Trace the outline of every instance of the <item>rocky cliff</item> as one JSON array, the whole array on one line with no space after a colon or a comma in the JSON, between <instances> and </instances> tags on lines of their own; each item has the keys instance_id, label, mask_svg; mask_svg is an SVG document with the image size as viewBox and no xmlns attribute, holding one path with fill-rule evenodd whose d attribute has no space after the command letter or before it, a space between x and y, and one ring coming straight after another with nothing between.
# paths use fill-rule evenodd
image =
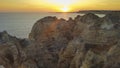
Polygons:
<instances>
[{"instance_id":1,"label":"rocky cliff","mask_svg":"<svg viewBox=\"0 0 120 68\"><path fill-rule=\"evenodd\" d=\"M88 13L83 16L79 16L79 15L73 19L69 17L69 20L61 19L57 19L59 18L49 16L41 19L36 22L33 27L29 36L29 39L19 39L15 37L10 36L6 31L0 33L0 65L4 66L6 68L120 68L120 13L114 13L106 14L106 16L102 18L100 18L94 14L90 13Z\"/></svg>"}]
</instances>

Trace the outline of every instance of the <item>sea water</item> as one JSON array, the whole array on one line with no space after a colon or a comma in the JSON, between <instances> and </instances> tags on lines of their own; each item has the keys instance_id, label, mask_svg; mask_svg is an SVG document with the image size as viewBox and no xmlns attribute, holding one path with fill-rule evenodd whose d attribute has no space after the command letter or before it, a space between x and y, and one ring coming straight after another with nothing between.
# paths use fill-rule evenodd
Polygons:
<instances>
[{"instance_id":1,"label":"sea water","mask_svg":"<svg viewBox=\"0 0 120 68\"><path fill-rule=\"evenodd\" d=\"M78 15L83 15L85 14L75 13L37 13L39 12L35 13L36 12L32 13L28 13L18 12L12 13L14 12L10 13L12 12L8 12L4 13L0 13L0 32L6 30L10 35L15 36L21 38L28 38L28 36L32 28L32 27L36 21L44 17L49 16L55 16L59 18L69 19L67 18L71 17L73 18L76 17ZM100 17L102 17L105 15L103 14L96 14Z\"/></svg>"}]
</instances>

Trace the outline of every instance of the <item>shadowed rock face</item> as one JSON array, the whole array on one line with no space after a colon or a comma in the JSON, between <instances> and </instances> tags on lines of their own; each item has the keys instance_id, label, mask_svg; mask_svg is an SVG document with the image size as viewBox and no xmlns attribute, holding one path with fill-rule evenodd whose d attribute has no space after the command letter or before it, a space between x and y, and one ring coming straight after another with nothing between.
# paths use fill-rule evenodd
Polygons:
<instances>
[{"instance_id":1,"label":"shadowed rock face","mask_svg":"<svg viewBox=\"0 0 120 68\"><path fill-rule=\"evenodd\" d=\"M87 14L83 16L78 15L74 20L71 18L68 20L62 19L58 19L55 17L51 17L51 16L43 18L37 21L34 25L29 36L29 39L18 39L15 37L13 37L8 34L5 31L0 33L0 65L2 65L6 68L120 68L120 24L119 26L120 20L120 15L119 13L115 13L107 14L104 18L100 18L94 14L90 13Z\"/></svg>"},{"instance_id":2,"label":"shadowed rock face","mask_svg":"<svg viewBox=\"0 0 120 68\"><path fill-rule=\"evenodd\" d=\"M28 44L29 45L30 42L26 39L19 39L15 37L11 36L5 31L1 32L0 33L0 65L4 65L0 67L4 67L3 66L6 68L19 68L24 61L25 61L27 56L26 55L24 50L25 46L26 48Z\"/></svg>"}]
</instances>

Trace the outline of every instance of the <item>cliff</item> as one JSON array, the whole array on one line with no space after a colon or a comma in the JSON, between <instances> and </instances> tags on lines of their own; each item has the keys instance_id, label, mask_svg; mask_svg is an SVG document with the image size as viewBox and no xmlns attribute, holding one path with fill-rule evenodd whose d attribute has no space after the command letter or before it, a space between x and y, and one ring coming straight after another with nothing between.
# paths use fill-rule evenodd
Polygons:
<instances>
[{"instance_id":1,"label":"cliff","mask_svg":"<svg viewBox=\"0 0 120 68\"><path fill-rule=\"evenodd\" d=\"M73 19L69 17L69 20L61 19L57 19L59 18L49 16L41 19L36 22L33 27L30 34L29 35L29 39L19 39L15 37L10 36L6 31L0 33L0 65L2 65L6 68L119 68L120 66L120 14L118 13L114 13L106 14L106 16L102 18L100 18L94 14L90 13L87 14L83 16L79 16L79 15Z\"/></svg>"}]
</instances>

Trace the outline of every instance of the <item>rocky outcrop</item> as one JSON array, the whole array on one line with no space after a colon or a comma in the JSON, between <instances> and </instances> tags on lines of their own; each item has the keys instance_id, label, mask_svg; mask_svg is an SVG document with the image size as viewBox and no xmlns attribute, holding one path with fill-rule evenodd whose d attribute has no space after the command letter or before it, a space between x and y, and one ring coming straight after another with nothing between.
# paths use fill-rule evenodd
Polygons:
<instances>
[{"instance_id":1,"label":"rocky outcrop","mask_svg":"<svg viewBox=\"0 0 120 68\"><path fill-rule=\"evenodd\" d=\"M0 65L4 65L2 67L4 66L6 68L16 68L20 67L22 63L26 60L26 55L24 49L28 44L30 42L24 39L19 39L15 37L11 36L5 31L2 32L0 32Z\"/></svg>"},{"instance_id":2,"label":"rocky outcrop","mask_svg":"<svg viewBox=\"0 0 120 68\"><path fill-rule=\"evenodd\" d=\"M100 18L94 14L90 13L87 14L83 16L78 15L75 19L69 18L69 20L61 19L57 19L59 18L49 16L41 19L36 22L33 27L29 36L29 39L19 39L15 37L10 36L6 31L0 33L0 65L2 65L6 68L119 68L120 66L120 51L119 53L120 47L120 24L119 26L120 20L120 14L118 13L114 13L106 14L106 16L102 18Z\"/></svg>"},{"instance_id":3,"label":"rocky outcrop","mask_svg":"<svg viewBox=\"0 0 120 68\"><path fill-rule=\"evenodd\" d=\"M69 41L73 38L72 33L73 29L75 25L75 23L71 18L67 21L63 19L58 19L55 17L48 17L44 18L38 21L37 22L34 26L31 32L29 37L31 38L29 39L36 41L34 42L38 44L34 46L38 47L38 49L35 49L39 52L41 50L42 50L40 54L42 55L42 59L44 59L42 62L40 58L40 60L36 60L39 62L38 63L45 65L44 66L40 66L40 67L47 68L49 68L45 66L49 65L50 68L57 68L58 58L59 60L59 55L58 55L61 49L66 47ZM40 25L43 27L38 27Z\"/></svg>"},{"instance_id":4,"label":"rocky outcrop","mask_svg":"<svg viewBox=\"0 0 120 68\"><path fill-rule=\"evenodd\" d=\"M109 50L115 46L115 47L119 45L119 41L120 37L119 38L120 31L119 33L119 28L114 28L116 27L115 25L119 23L120 18L119 17L120 15L116 14L109 14L107 15L103 18L97 18L99 17L93 18L96 16L93 14L87 14L87 16L86 15L84 16L79 18L77 22L77 25L75 26L75 30L74 30L75 32L77 28L77 32L74 33L77 33L78 31L77 37L73 37L76 38L69 42L70 43L75 43L73 44L68 44L66 49L63 51L61 52L63 52L60 57L60 59L59 60L63 63L59 63L60 68L109 68L109 67L114 68L119 68L119 62L115 61L117 62L112 63L113 60L110 61L110 58L108 62L108 56ZM119 53L115 53L117 54L116 59L114 56L114 60L115 60L119 59L120 55ZM87 21L81 20L85 17L88 17L84 19L86 19L89 20L90 18L90 21ZM114 19L115 17L115 21L111 21L110 23L111 18ZM106 26L106 25L102 23L108 23L110 24ZM112 22L113 26L110 25ZM104 26L105 26L105 28L101 27ZM80 41L78 40L82 40L82 42ZM112 58L113 58L112 54L111 57ZM116 23L115 24L114 22L116 21ZM80 25L81 27L77 26ZM117 51L117 50L118 49L114 50ZM110 19L105 19L108 18ZM80 42L75 42L78 41ZM105 65L108 65L108 67L107 66ZM109 26L109 30L108 28ZM91 20L92 19L92 22Z\"/></svg>"}]
</instances>

